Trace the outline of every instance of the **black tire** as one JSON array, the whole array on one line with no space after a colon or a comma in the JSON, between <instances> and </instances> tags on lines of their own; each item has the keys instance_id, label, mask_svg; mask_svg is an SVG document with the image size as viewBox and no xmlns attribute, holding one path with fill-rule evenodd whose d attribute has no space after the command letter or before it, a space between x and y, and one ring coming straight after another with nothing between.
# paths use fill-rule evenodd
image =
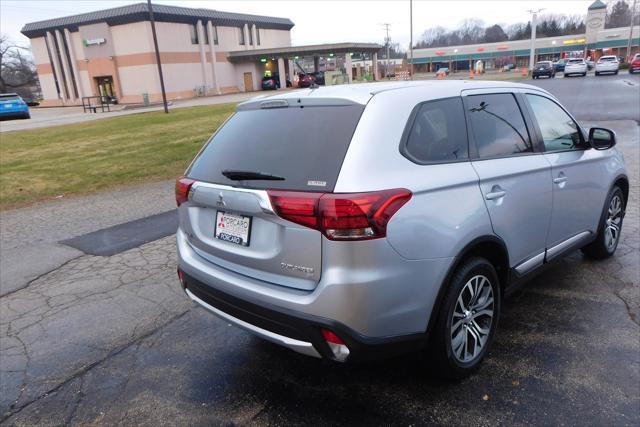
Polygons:
<instances>
[{"instance_id":1,"label":"black tire","mask_svg":"<svg viewBox=\"0 0 640 427\"><path fill-rule=\"evenodd\" d=\"M440 306L432 336L428 348L430 365L429 366L434 375L451 379L461 379L470 375L479 368L480 364L486 356L496 330L500 311L501 299L499 282L495 268L490 262L483 258L474 256L465 260L458 266L449 282L444 285L448 287ZM458 305L458 301L468 283L476 276L484 276L489 282L493 297L493 315L490 322L489 331L485 336L485 341L478 353L470 361L461 361L454 353L452 341L452 329L454 313ZM464 327L464 334L472 335L467 329L472 329L477 332L473 327L462 324L459 328ZM485 322L487 317L477 317L479 322ZM463 349L465 357L468 347L468 343ZM470 300L466 300L465 304L469 304ZM470 295L465 290L464 295ZM470 311L472 307L467 307ZM461 332L461 329L455 329Z\"/></svg>"},{"instance_id":2,"label":"black tire","mask_svg":"<svg viewBox=\"0 0 640 427\"><path fill-rule=\"evenodd\" d=\"M22 118L23 119L29 119L31 118L30 113L27 113L23 115Z\"/></svg>"},{"instance_id":3,"label":"black tire","mask_svg":"<svg viewBox=\"0 0 640 427\"><path fill-rule=\"evenodd\" d=\"M618 75L619 71L617 69L614 73L614 75Z\"/></svg>"},{"instance_id":4,"label":"black tire","mask_svg":"<svg viewBox=\"0 0 640 427\"><path fill-rule=\"evenodd\" d=\"M586 72L582 74L582 77L586 77L587 73Z\"/></svg>"},{"instance_id":5,"label":"black tire","mask_svg":"<svg viewBox=\"0 0 640 427\"><path fill-rule=\"evenodd\" d=\"M600 221L596 238L593 242L580 249L586 257L596 259L605 259L611 257L616 251L620 238L626 205L626 201L623 192L618 186L614 186L606 199ZM607 224L610 220L609 209L615 196L621 201L618 229L618 234L615 240L615 245L607 245Z\"/></svg>"},{"instance_id":6,"label":"black tire","mask_svg":"<svg viewBox=\"0 0 640 427\"><path fill-rule=\"evenodd\" d=\"M600 73L596 71L595 74L595 76L599 76L600 74Z\"/></svg>"}]
</instances>

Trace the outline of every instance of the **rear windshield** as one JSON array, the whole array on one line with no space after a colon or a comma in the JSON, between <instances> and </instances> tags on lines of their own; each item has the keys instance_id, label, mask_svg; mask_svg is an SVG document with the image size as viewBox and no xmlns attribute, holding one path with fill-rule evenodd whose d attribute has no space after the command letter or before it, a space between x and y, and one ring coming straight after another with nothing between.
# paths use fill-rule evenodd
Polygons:
<instances>
[{"instance_id":1,"label":"rear windshield","mask_svg":"<svg viewBox=\"0 0 640 427\"><path fill-rule=\"evenodd\" d=\"M581 59L573 59L568 61L569 64L582 64L583 62L583 60Z\"/></svg>"},{"instance_id":2,"label":"rear windshield","mask_svg":"<svg viewBox=\"0 0 640 427\"><path fill-rule=\"evenodd\" d=\"M615 57L601 57L600 60L604 62L617 61L617 58Z\"/></svg>"},{"instance_id":3,"label":"rear windshield","mask_svg":"<svg viewBox=\"0 0 640 427\"><path fill-rule=\"evenodd\" d=\"M543 61L536 63L537 66L550 66L551 64L551 62Z\"/></svg>"},{"instance_id":4,"label":"rear windshield","mask_svg":"<svg viewBox=\"0 0 640 427\"><path fill-rule=\"evenodd\" d=\"M20 98L18 95L12 94L0 94L0 101L13 101L20 100Z\"/></svg>"},{"instance_id":5,"label":"rear windshield","mask_svg":"<svg viewBox=\"0 0 640 427\"><path fill-rule=\"evenodd\" d=\"M261 189L267 188L312 191L333 191L343 161L364 106L326 106L279 108L242 111L235 113L213 137L193 163L188 173L189 178L212 183ZM273 175L285 180L231 180L223 175L222 171L242 171Z\"/></svg>"}]
</instances>

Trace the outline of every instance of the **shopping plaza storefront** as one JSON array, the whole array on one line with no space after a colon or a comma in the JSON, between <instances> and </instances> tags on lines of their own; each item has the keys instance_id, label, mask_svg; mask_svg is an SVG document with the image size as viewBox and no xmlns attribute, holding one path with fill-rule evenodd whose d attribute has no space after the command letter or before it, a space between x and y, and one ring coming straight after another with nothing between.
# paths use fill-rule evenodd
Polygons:
<instances>
[{"instance_id":1,"label":"shopping plaza storefront","mask_svg":"<svg viewBox=\"0 0 640 427\"><path fill-rule=\"evenodd\" d=\"M371 43L346 43L305 46L291 46L291 29L295 24L286 18L251 15L164 5L152 5L167 98L172 99L260 90L263 77L277 74L284 88L286 80L295 81L299 73L328 70L338 77L333 80L344 84L353 80L353 70L360 72L358 67L352 67L351 58L367 56L377 66L377 53L383 46ZM148 6L145 2L116 8L26 24L21 32L30 39L43 95L42 106L79 105L88 97L106 97L120 103L156 102L161 100L161 86L157 65ZM373 76L379 75L374 64Z\"/></svg>"},{"instance_id":2,"label":"shopping plaza storefront","mask_svg":"<svg viewBox=\"0 0 640 427\"><path fill-rule=\"evenodd\" d=\"M595 60L603 55L615 55L623 58L627 56L627 47L630 34L630 27L604 29L606 5L599 0L596 0L588 9L586 20L586 33L582 34L554 37L537 38L535 42L535 61L542 60L552 60L571 57L590 58ZM422 49L414 49L413 54L414 71L419 72L426 72L435 71L441 67L447 67L452 70L469 70L477 60L482 61L485 69L498 68L506 64L513 64L519 67L528 67L529 63L531 40L523 40ZM631 55L640 51L640 29L635 27L631 36Z\"/></svg>"}]
</instances>

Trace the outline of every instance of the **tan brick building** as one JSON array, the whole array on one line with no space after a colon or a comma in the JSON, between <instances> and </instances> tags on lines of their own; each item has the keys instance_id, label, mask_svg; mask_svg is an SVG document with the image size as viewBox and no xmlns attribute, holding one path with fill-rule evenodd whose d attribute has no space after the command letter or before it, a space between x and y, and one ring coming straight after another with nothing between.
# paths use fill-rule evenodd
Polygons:
<instances>
[{"instance_id":1,"label":"tan brick building","mask_svg":"<svg viewBox=\"0 0 640 427\"><path fill-rule=\"evenodd\" d=\"M151 102L161 100L160 81L158 75L147 3L140 3L111 9L26 24L21 32L30 39L44 98L42 106L81 104L81 97L104 95L116 97L120 103L141 103L145 93ZM255 90L259 89L265 65L255 59L231 62L229 53L291 46L290 30L295 25L288 19L161 5L154 5L153 9L167 95L171 99ZM289 72L291 64L285 65Z\"/></svg>"}]
</instances>

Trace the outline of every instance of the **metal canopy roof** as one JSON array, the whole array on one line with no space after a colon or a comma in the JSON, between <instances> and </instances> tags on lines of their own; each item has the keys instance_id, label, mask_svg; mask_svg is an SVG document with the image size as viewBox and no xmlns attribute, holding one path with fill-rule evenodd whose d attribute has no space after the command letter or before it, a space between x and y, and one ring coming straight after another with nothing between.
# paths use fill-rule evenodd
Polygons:
<instances>
[{"instance_id":1,"label":"metal canopy roof","mask_svg":"<svg viewBox=\"0 0 640 427\"><path fill-rule=\"evenodd\" d=\"M300 56L323 55L354 52L369 53L375 53L384 47L375 43L354 43L346 42L340 43L315 45L297 46L250 50L236 51L229 52L229 58L231 62L238 62L250 60L256 60L267 57L285 57Z\"/></svg>"},{"instance_id":2,"label":"metal canopy roof","mask_svg":"<svg viewBox=\"0 0 640 427\"><path fill-rule=\"evenodd\" d=\"M192 8L153 4L154 20L163 22L194 23L198 20L211 20L214 25L227 26L241 26L246 23L250 25L254 24L260 28L290 30L295 24L287 18L271 17L218 11L210 9ZM92 12L25 24L21 31L26 36L30 38L42 36L48 31L65 28L76 32L79 26L105 22L109 25L118 25L149 20L149 11L147 3L137 3L135 4Z\"/></svg>"}]
</instances>

